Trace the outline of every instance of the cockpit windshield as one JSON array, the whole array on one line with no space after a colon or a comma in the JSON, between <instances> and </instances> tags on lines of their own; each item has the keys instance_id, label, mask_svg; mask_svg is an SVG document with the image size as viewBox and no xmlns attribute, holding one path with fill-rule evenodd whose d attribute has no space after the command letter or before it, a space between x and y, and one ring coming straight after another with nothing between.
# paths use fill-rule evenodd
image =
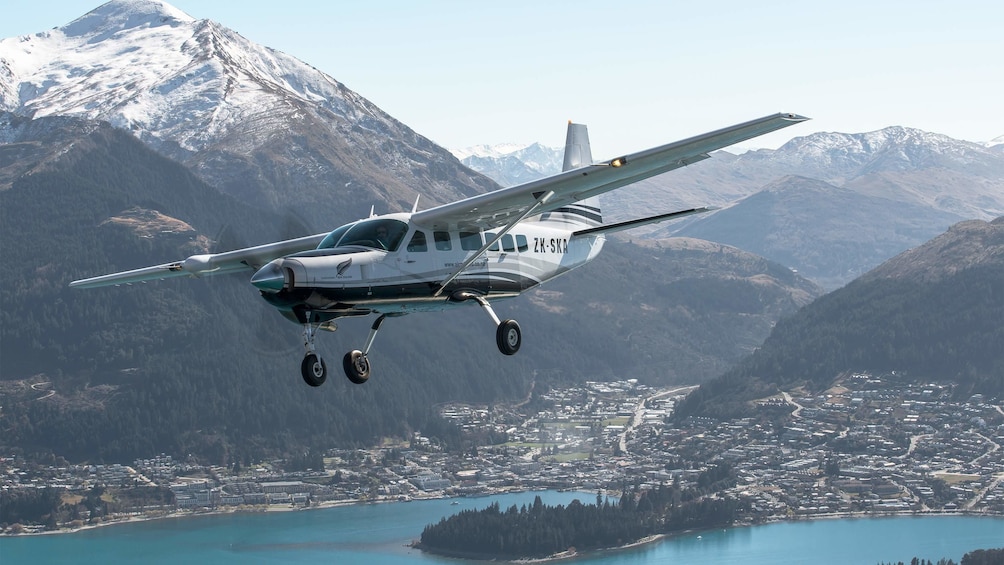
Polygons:
<instances>
[{"instance_id":1,"label":"cockpit windshield","mask_svg":"<svg viewBox=\"0 0 1004 565\"><path fill-rule=\"evenodd\" d=\"M336 229L330 233L318 244L317 249L325 249L334 248L339 240L353 224L347 224Z\"/></svg>"},{"instance_id":2,"label":"cockpit windshield","mask_svg":"<svg viewBox=\"0 0 1004 565\"><path fill-rule=\"evenodd\" d=\"M396 251L408 229L408 224L396 219L382 219L365 220L343 226L335 230L326 236L317 247L319 249L350 246L360 246L389 251Z\"/></svg>"}]
</instances>

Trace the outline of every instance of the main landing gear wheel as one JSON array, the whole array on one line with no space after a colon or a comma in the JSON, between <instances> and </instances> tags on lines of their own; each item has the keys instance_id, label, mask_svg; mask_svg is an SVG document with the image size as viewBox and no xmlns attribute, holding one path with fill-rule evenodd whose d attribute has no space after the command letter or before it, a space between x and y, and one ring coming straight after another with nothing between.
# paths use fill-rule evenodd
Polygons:
<instances>
[{"instance_id":1,"label":"main landing gear wheel","mask_svg":"<svg viewBox=\"0 0 1004 565\"><path fill-rule=\"evenodd\" d=\"M515 320L510 319L502 322L498 325L496 337L498 347L501 353L508 355L513 355L520 349L521 343L521 331L519 325Z\"/></svg>"},{"instance_id":2,"label":"main landing gear wheel","mask_svg":"<svg viewBox=\"0 0 1004 565\"><path fill-rule=\"evenodd\" d=\"M326 366L322 358L313 353L308 353L304 358L301 364L301 371L304 382L313 387L321 386L325 382L327 375Z\"/></svg>"},{"instance_id":3,"label":"main landing gear wheel","mask_svg":"<svg viewBox=\"0 0 1004 565\"><path fill-rule=\"evenodd\" d=\"M363 384L369 379L370 373L370 366L366 354L358 350L353 350L345 355L343 359L343 368L348 379L355 384Z\"/></svg>"}]
</instances>

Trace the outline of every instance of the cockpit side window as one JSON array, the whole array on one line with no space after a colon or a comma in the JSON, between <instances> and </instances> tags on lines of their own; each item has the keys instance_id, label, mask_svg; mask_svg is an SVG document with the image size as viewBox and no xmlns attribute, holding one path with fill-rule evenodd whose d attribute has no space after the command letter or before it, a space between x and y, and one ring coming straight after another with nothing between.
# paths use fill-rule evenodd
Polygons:
<instances>
[{"instance_id":1,"label":"cockpit side window","mask_svg":"<svg viewBox=\"0 0 1004 565\"><path fill-rule=\"evenodd\" d=\"M407 246L407 251L412 252L424 252L428 251L428 247L426 233L419 230L416 230Z\"/></svg>"},{"instance_id":2,"label":"cockpit side window","mask_svg":"<svg viewBox=\"0 0 1004 565\"><path fill-rule=\"evenodd\" d=\"M363 220L354 224L351 227L339 241L337 246L348 246L355 245L389 251L396 251L405 235L408 229L408 225L400 220L388 219Z\"/></svg>"}]
</instances>

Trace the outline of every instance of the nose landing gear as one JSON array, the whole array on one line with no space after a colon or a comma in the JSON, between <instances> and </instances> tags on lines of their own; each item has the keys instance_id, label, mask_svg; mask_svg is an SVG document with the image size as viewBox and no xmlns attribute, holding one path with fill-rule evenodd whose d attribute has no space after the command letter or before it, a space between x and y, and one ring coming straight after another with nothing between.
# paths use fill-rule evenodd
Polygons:
<instances>
[{"instance_id":1,"label":"nose landing gear","mask_svg":"<svg viewBox=\"0 0 1004 565\"><path fill-rule=\"evenodd\" d=\"M313 387L317 387L321 385L325 382L327 375L327 369L323 359L313 353L307 353L301 364L301 371L304 381L309 385Z\"/></svg>"},{"instance_id":2,"label":"nose landing gear","mask_svg":"<svg viewBox=\"0 0 1004 565\"><path fill-rule=\"evenodd\" d=\"M304 382L310 386L315 387L321 386L325 381L327 377L327 370L326 365L321 357L316 354L314 343L315 332L320 326L310 323L303 324L304 330L304 344L306 353L301 363L301 374Z\"/></svg>"},{"instance_id":3,"label":"nose landing gear","mask_svg":"<svg viewBox=\"0 0 1004 565\"><path fill-rule=\"evenodd\" d=\"M301 364L301 374L305 383L313 387L321 386L327 379L327 368L325 362L316 352L314 341L317 329L328 329L333 331L337 328L332 321L320 324L309 322L305 322L303 326L304 345L306 352ZM347 353L343 359L343 368L348 380L355 384L362 384L368 381L370 374L370 365L367 355L383 322L389 314L383 314L376 319L372 325L370 332L363 350L354 350ZM304 318L310 320L309 312Z\"/></svg>"}]
</instances>

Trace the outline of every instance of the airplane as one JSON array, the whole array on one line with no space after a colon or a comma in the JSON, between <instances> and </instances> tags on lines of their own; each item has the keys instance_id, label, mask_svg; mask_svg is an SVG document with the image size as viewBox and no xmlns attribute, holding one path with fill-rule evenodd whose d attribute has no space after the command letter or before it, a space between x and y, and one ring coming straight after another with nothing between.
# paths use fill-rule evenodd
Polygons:
<instances>
[{"instance_id":1,"label":"airplane","mask_svg":"<svg viewBox=\"0 0 1004 565\"><path fill-rule=\"evenodd\" d=\"M419 211L417 199L410 213L375 214L324 233L219 253L194 255L178 261L73 281L70 287L87 288L136 283L181 276L198 277L251 272L250 284L260 291L261 297L285 317L302 326L305 354L301 364L301 377L309 386L318 387L327 379L327 366L314 347L318 330L334 331L339 318L377 315L362 349L350 351L343 357L343 369L351 383L362 384L370 378L369 353L384 320L414 312L437 311L464 304L480 305L496 326L496 345L503 355L517 354L522 342L521 329L515 319L500 320L491 303L513 297L589 262L600 253L608 233L709 211L707 206L604 225L598 200L600 194L709 158L711 152L810 119L796 114L778 113L635 153L593 162L586 125L568 122L562 172L543 179L501 189Z\"/></svg>"}]
</instances>

